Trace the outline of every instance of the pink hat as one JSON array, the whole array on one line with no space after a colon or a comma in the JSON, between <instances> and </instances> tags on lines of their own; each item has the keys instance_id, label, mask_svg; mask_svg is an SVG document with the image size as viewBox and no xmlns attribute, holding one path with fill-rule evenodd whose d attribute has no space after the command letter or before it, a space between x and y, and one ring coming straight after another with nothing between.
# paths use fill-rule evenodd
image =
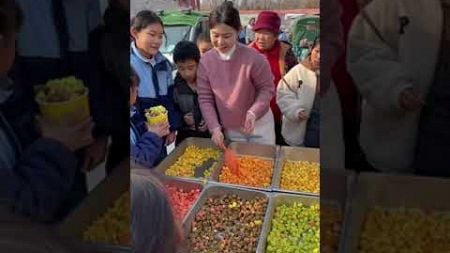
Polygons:
<instances>
[{"instance_id":1,"label":"pink hat","mask_svg":"<svg viewBox=\"0 0 450 253\"><path fill-rule=\"evenodd\" d=\"M256 20L256 22L253 28L253 31L257 31L263 29L267 29L278 35L280 31L281 20L279 16L276 12L270 11L263 11L261 12L260 12Z\"/></svg>"}]
</instances>

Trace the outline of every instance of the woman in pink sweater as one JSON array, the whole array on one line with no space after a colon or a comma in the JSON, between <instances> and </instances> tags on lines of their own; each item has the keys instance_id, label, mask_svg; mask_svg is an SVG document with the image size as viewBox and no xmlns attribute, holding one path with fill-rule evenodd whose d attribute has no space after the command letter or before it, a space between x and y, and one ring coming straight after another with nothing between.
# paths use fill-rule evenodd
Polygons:
<instances>
[{"instance_id":1,"label":"woman in pink sweater","mask_svg":"<svg viewBox=\"0 0 450 253\"><path fill-rule=\"evenodd\" d=\"M243 141L275 145L275 136L273 115L270 109L270 102L275 93L273 82L273 76L268 63L263 56L253 49L238 43L237 38L241 28L239 13L233 6L232 2L225 2L210 14L209 21L211 39L214 49L209 51L201 58L198 73L197 82L200 107L205 120L212 135L212 140L220 147L224 148L224 134L230 141Z\"/></svg>"}]
</instances>

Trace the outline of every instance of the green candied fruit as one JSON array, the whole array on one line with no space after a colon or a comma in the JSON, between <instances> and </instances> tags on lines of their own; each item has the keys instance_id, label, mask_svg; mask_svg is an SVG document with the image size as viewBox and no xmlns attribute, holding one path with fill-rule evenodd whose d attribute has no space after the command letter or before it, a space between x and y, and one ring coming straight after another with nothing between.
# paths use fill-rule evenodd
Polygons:
<instances>
[{"instance_id":1,"label":"green candied fruit","mask_svg":"<svg viewBox=\"0 0 450 253\"><path fill-rule=\"evenodd\" d=\"M266 253L276 253L280 252L285 253L319 253L320 237L320 229L319 231L320 220L319 216L320 212L318 205L306 206L300 203L295 203L290 205L281 205L276 208L273 220L272 221L272 229L268 236Z\"/></svg>"}]
</instances>

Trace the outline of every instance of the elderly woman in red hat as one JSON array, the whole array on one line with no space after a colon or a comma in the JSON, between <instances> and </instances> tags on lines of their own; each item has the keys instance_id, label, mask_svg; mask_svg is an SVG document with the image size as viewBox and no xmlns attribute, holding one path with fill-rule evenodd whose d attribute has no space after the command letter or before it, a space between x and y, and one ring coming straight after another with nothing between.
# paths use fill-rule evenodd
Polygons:
<instances>
[{"instance_id":1,"label":"elderly woman in red hat","mask_svg":"<svg viewBox=\"0 0 450 253\"><path fill-rule=\"evenodd\" d=\"M278 36L280 32L281 20L278 14L272 11L262 11L257 18L253 29L255 33L255 41L250 44L249 46L255 49L266 57L270 65L271 70L274 77L274 86L275 88L283 76L293 67L297 64L297 60L291 49L291 45L285 42L279 41ZM275 127L277 144L285 144L281 135L281 131L282 115L276 103L275 96L271 101L271 109L274 114Z\"/></svg>"}]
</instances>

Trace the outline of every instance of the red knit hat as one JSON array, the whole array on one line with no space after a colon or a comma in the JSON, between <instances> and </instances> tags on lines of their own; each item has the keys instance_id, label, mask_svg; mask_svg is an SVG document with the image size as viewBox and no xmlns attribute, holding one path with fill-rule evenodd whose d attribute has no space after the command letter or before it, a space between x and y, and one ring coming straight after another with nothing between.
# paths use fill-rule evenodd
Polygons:
<instances>
[{"instance_id":1,"label":"red knit hat","mask_svg":"<svg viewBox=\"0 0 450 253\"><path fill-rule=\"evenodd\" d=\"M263 29L267 29L278 35L280 31L281 20L279 16L276 12L270 11L263 11L261 12L260 12L256 20L256 22L253 28L253 31L257 31Z\"/></svg>"}]
</instances>

